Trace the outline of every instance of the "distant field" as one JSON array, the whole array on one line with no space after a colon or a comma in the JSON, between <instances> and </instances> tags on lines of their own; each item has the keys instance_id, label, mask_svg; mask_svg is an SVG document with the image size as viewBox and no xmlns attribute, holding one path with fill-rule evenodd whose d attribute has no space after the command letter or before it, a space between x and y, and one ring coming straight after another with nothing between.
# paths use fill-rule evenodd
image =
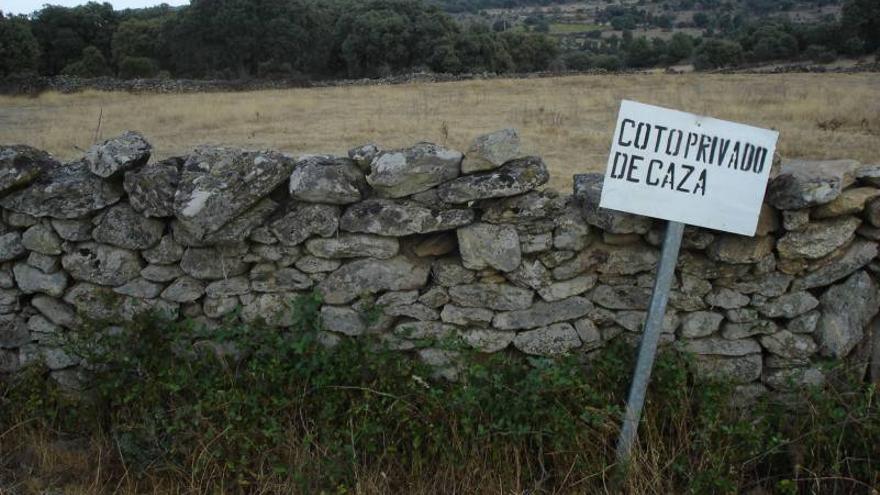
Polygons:
<instances>
[{"instance_id":1,"label":"distant field","mask_svg":"<svg viewBox=\"0 0 880 495\"><path fill-rule=\"evenodd\" d=\"M474 136L508 126L519 128L526 151L543 156L553 172L552 186L568 190L573 173L603 169L619 102L623 97L780 130L780 154L789 157L824 158L853 158L867 162L880 162L880 86L877 74L687 75L650 74L594 76L429 83L388 86L363 86L224 93L176 94L167 95L88 92L73 95L45 94L39 97L0 97L0 143L26 143L47 150L64 159L73 159L92 144L99 115L103 114L99 138L106 138L126 129L141 130L153 144L158 158L185 153L196 144L220 144L253 148L271 148L294 153L344 153L347 149L371 141L386 147L406 146L424 139L464 150Z\"/></svg>"}]
</instances>

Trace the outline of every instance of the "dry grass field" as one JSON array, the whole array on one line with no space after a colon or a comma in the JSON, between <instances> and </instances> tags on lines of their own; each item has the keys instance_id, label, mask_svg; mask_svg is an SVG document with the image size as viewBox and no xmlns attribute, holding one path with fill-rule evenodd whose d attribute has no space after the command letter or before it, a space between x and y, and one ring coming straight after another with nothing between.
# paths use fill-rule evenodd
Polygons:
<instances>
[{"instance_id":1,"label":"dry grass field","mask_svg":"<svg viewBox=\"0 0 880 495\"><path fill-rule=\"evenodd\" d=\"M809 158L852 158L871 163L880 159L880 74L686 75L619 75L426 83L389 86L358 86L223 93L177 94L168 95L91 92L68 95L49 93L36 97L0 97L0 143L25 143L47 150L64 160L76 157L95 140L98 117L102 115L99 140L129 128L143 132L153 144L158 158L184 153L197 144L220 144L254 148L271 148L293 153L342 153L351 147L371 141L386 147L405 146L424 139L464 150L473 136L512 125L520 130L526 151L543 156L553 171L553 187L568 189L572 173L603 168L620 99L626 98L780 130L780 155Z\"/></svg>"}]
</instances>

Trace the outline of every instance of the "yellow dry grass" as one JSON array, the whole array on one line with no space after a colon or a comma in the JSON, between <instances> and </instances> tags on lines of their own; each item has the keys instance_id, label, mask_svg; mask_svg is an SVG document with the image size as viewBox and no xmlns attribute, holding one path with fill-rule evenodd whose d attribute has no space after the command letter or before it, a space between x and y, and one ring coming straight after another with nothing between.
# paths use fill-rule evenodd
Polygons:
<instances>
[{"instance_id":1,"label":"yellow dry grass","mask_svg":"<svg viewBox=\"0 0 880 495\"><path fill-rule=\"evenodd\" d=\"M572 173L603 169L620 100L626 98L780 130L780 155L807 158L852 158L867 162L877 161L880 150L880 75L869 74L685 75L648 74L495 80L255 91L242 93L136 94L89 91L70 95L49 93L36 97L0 97L0 143L27 143L66 159L75 158L93 142L99 114L103 115L99 137L105 138L127 129L142 131L153 144L158 158L184 153L198 144L219 144L252 148L271 148L293 153L344 153L347 149L371 141L386 147L401 147L424 139L464 150L474 136L508 126L519 128L526 151L543 156L553 172L552 186L567 190Z\"/></svg>"}]
</instances>

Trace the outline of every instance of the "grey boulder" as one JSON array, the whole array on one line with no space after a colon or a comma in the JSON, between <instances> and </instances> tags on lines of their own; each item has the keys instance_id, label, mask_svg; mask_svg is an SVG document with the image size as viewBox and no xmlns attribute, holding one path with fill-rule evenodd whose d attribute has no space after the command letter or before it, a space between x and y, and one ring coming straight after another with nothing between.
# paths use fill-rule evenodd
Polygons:
<instances>
[{"instance_id":1,"label":"grey boulder","mask_svg":"<svg viewBox=\"0 0 880 495\"><path fill-rule=\"evenodd\" d=\"M549 180L549 173L542 159L538 157L527 157L513 160L494 170L464 176L444 184L438 187L439 198L447 203L458 204L481 199L496 198L519 195L531 191L544 184Z\"/></svg>"},{"instance_id":2,"label":"grey boulder","mask_svg":"<svg viewBox=\"0 0 880 495\"><path fill-rule=\"evenodd\" d=\"M50 217L64 219L70 219L82 217L116 203L123 195L122 187L114 181L106 181L91 173L84 162L75 162L49 169L28 186L12 193L0 200L0 206L12 211L38 217Z\"/></svg>"},{"instance_id":3,"label":"grey boulder","mask_svg":"<svg viewBox=\"0 0 880 495\"><path fill-rule=\"evenodd\" d=\"M411 148L382 152L375 157L370 166L370 172L366 179L380 197L391 198L400 198L424 191L459 176L463 154L431 143L419 143Z\"/></svg>"},{"instance_id":4,"label":"grey boulder","mask_svg":"<svg viewBox=\"0 0 880 495\"><path fill-rule=\"evenodd\" d=\"M348 207L340 220L340 228L345 231L375 234L389 236L403 236L415 234L421 234L454 229L471 223L474 219L474 211L469 209L458 209L436 210L410 202L403 203L385 199L370 199Z\"/></svg>"},{"instance_id":5,"label":"grey boulder","mask_svg":"<svg viewBox=\"0 0 880 495\"><path fill-rule=\"evenodd\" d=\"M361 200L367 187L363 173L351 159L322 155L312 155L301 158L296 164L290 176L289 187L290 195L297 200L316 203L345 204L353 203Z\"/></svg>"},{"instance_id":6,"label":"grey boulder","mask_svg":"<svg viewBox=\"0 0 880 495\"><path fill-rule=\"evenodd\" d=\"M461 167L462 173L466 174L498 168L506 162L515 158L519 155L520 139L516 129L507 128L475 138L465 154Z\"/></svg>"},{"instance_id":7,"label":"grey boulder","mask_svg":"<svg viewBox=\"0 0 880 495\"><path fill-rule=\"evenodd\" d=\"M147 249L157 244L161 238L165 227L163 222L147 218L137 212L128 203L121 203L112 207L104 214L92 233L94 240L98 242L112 245L126 249L135 250Z\"/></svg>"},{"instance_id":8,"label":"grey boulder","mask_svg":"<svg viewBox=\"0 0 880 495\"><path fill-rule=\"evenodd\" d=\"M13 145L9 146L0 146L0 195L25 186L32 182L47 170L60 166L58 162L47 153L25 145Z\"/></svg>"},{"instance_id":9,"label":"grey boulder","mask_svg":"<svg viewBox=\"0 0 880 495\"><path fill-rule=\"evenodd\" d=\"M143 167L138 170L126 172L124 176L123 186L128 195L128 199L133 208L147 217L169 217L174 215L174 198L180 178L180 169L183 163L184 158L172 158L164 161Z\"/></svg>"},{"instance_id":10,"label":"grey boulder","mask_svg":"<svg viewBox=\"0 0 880 495\"><path fill-rule=\"evenodd\" d=\"M431 265L418 262L404 256L398 256L385 260L378 260L368 258L354 261L344 265L329 275L317 286L327 304L346 304L366 293L374 293L391 290L408 290L420 288L426 284Z\"/></svg>"}]
</instances>

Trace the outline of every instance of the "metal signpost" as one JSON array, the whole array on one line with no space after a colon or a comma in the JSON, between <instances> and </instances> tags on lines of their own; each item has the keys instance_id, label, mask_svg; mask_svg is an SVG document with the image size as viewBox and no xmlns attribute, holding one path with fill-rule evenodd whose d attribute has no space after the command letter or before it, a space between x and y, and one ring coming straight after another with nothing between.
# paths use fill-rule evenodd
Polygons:
<instances>
[{"instance_id":1,"label":"metal signpost","mask_svg":"<svg viewBox=\"0 0 880 495\"><path fill-rule=\"evenodd\" d=\"M621 105L603 185L600 207L635 214L668 220L662 250L617 448L618 462L626 468L635 441L656 352L685 224L694 225L749 236L755 233L778 137L778 132L625 100Z\"/></svg>"}]
</instances>

